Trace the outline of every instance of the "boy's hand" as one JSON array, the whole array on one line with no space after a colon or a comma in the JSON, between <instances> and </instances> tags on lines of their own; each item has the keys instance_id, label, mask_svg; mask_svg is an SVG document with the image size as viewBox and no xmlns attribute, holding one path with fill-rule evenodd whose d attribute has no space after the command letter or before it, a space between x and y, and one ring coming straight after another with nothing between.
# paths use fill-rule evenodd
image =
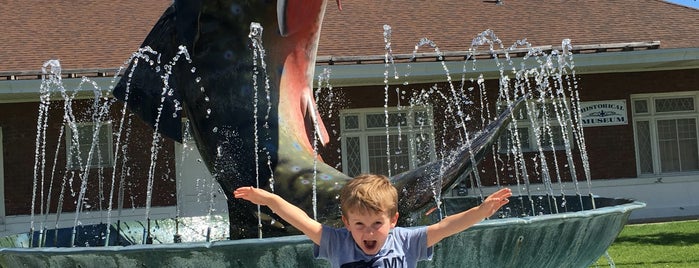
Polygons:
<instances>
[{"instance_id":1,"label":"boy's hand","mask_svg":"<svg viewBox=\"0 0 699 268\"><path fill-rule=\"evenodd\" d=\"M233 192L234 198L241 198L249 201L255 204L266 206L287 222L301 231L311 239L315 244L320 245L320 241L322 232L322 225L318 222L308 216L306 212L295 206L274 193L271 193L263 189L247 186L245 187L240 187Z\"/></svg>"},{"instance_id":2,"label":"boy's hand","mask_svg":"<svg viewBox=\"0 0 699 268\"><path fill-rule=\"evenodd\" d=\"M509 202L509 197L513 194L509 188L503 188L488 196L480 206L480 210L482 210L489 216L493 215L496 211Z\"/></svg>"},{"instance_id":3,"label":"boy's hand","mask_svg":"<svg viewBox=\"0 0 699 268\"><path fill-rule=\"evenodd\" d=\"M427 245L432 246L447 237L462 231L487 218L493 215L496 211L509 202L509 198L512 194L511 190L507 188L503 188L488 196L481 205L470 209L447 217L438 222L427 227Z\"/></svg>"},{"instance_id":4,"label":"boy's hand","mask_svg":"<svg viewBox=\"0 0 699 268\"><path fill-rule=\"evenodd\" d=\"M255 204L260 205L268 206L272 200L274 196L274 194L259 188L255 188L251 186L247 186L245 187L241 187L237 189L233 192L235 198L241 198L249 201Z\"/></svg>"}]
</instances>

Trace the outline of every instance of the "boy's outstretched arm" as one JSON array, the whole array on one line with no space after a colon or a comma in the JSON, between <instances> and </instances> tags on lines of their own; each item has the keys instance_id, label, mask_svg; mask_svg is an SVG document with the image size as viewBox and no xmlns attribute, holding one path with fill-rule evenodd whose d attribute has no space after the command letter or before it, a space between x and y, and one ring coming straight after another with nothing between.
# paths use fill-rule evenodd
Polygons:
<instances>
[{"instance_id":1,"label":"boy's outstretched arm","mask_svg":"<svg viewBox=\"0 0 699 268\"><path fill-rule=\"evenodd\" d=\"M428 247L434 245L445 238L465 230L475 224L492 215L500 208L509 202L508 198L512 195L511 190L507 188L503 188L488 196L481 205L459 213L447 217L438 222L427 227L427 241Z\"/></svg>"},{"instance_id":2,"label":"boy's outstretched arm","mask_svg":"<svg viewBox=\"0 0 699 268\"><path fill-rule=\"evenodd\" d=\"M315 244L320 245L320 242L322 230L322 225L318 222L309 217L307 213L275 194L269 192L262 189L250 187L240 187L234 191L234 197L247 200L255 204L267 206L275 213L290 224L301 231L312 240Z\"/></svg>"}]
</instances>

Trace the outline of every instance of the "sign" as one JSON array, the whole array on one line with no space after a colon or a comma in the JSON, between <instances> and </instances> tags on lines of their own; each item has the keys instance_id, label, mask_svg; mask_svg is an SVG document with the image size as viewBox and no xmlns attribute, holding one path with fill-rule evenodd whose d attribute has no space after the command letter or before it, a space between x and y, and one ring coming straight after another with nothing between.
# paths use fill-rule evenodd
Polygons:
<instances>
[{"instance_id":1,"label":"sign","mask_svg":"<svg viewBox=\"0 0 699 268\"><path fill-rule=\"evenodd\" d=\"M607 100L603 101L580 102L581 119L583 127L603 126L624 125L628 125L628 119L626 105L626 100Z\"/></svg>"}]
</instances>

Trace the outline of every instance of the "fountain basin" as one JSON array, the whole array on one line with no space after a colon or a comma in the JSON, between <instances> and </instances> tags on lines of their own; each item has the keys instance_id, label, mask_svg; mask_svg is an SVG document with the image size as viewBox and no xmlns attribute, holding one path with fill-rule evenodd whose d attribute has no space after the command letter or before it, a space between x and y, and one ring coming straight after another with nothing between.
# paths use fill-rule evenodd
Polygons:
<instances>
[{"instance_id":1,"label":"fountain basin","mask_svg":"<svg viewBox=\"0 0 699 268\"><path fill-rule=\"evenodd\" d=\"M596 209L589 209L592 205L591 197L565 196L567 210L583 208L589 210L565 212L515 218L508 218L484 221L437 244L433 261L421 267L552 267L587 267L601 257L616 238L623 228L633 210L645 207L644 203L632 200L594 197ZM526 198L514 197L505 209L511 208L514 213L526 212L532 207ZM557 196L556 203L550 201L545 197L532 197L535 209L543 209L542 213L551 208L548 204L562 204L563 199ZM445 205L449 212L449 200L445 200ZM459 202L451 202L460 205L464 204Z\"/></svg>"},{"instance_id":2,"label":"fountain basin","mask_svg":"<svg viewBox=\"0 0 699 268\"><path fill-rule=\"evenodd\" d=\"M465 231L443 240L435 246L433 260L419 263L419 267L587 267L602 255L618 235L633 210L643 208L645 204L634 200L594 197L596 209L530 216L486 220ZM10 236L0 239L0 266L9 267L189 267L327 267L328 263L323 260L315 260L312 255L312 243L304 236L299 235L273 238L173 243L174 226L167 221L151 222L153 244L140 244L139 236L143 237L143 225L132 222L118 231L120 238L110 237L110 244L120 240L126 246L58 247L21 247L30 244L17 241L28 241L29 233ZM586 208L592 205L591 197L567 196L558 198L538 197L526 198L514 197L502 211L504 215L517 215L530 209L552 209L548 204L561 204L565 200L565 209ZM473 205L478 201L473 198L444 199L445 210L448 214ZM210 239L218 237L215 232L207 234ZM193 235L186 235L183 240L191 241ZM186 224L181 223L180 230L186 229Z\"/></svg>"}]
</instances>

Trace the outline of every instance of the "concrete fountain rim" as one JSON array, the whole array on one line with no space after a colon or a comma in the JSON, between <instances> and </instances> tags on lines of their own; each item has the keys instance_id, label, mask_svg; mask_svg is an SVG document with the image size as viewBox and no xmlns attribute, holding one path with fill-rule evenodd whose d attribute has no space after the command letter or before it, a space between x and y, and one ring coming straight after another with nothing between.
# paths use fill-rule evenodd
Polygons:
<instances>
[{"instance_id":1,"label":"concrete fountain rim","mask_svg":"<svg viewBox=\"0 0 699 268\"><path fill-rule=\"evenodd\" d=\"M202 249L221 248L233 246L260 245L282 243L286 245L290 245L310 243L310 241L305 235L289 235L291 236L260 238L255 238L235 240L218 240L212 241L153 244L140 244L120 246L65 247L12 247L0 248L0 253L31 254L77 254L118 253L123 253L136 251L171 250L181 250L186 249L193 250ZM614 205L606 206L589 210L578 211L532 216L489 219L478 223L469 229L465 231L489 228L503 228L515 225L526 225L541 224L549 221L558 220L577 220L605 215L609 215L626 214L633 210L645 207L646 203L624 198L610 198L616 200L625 200L629 202Z\"/></svg>"}]
</instances>

